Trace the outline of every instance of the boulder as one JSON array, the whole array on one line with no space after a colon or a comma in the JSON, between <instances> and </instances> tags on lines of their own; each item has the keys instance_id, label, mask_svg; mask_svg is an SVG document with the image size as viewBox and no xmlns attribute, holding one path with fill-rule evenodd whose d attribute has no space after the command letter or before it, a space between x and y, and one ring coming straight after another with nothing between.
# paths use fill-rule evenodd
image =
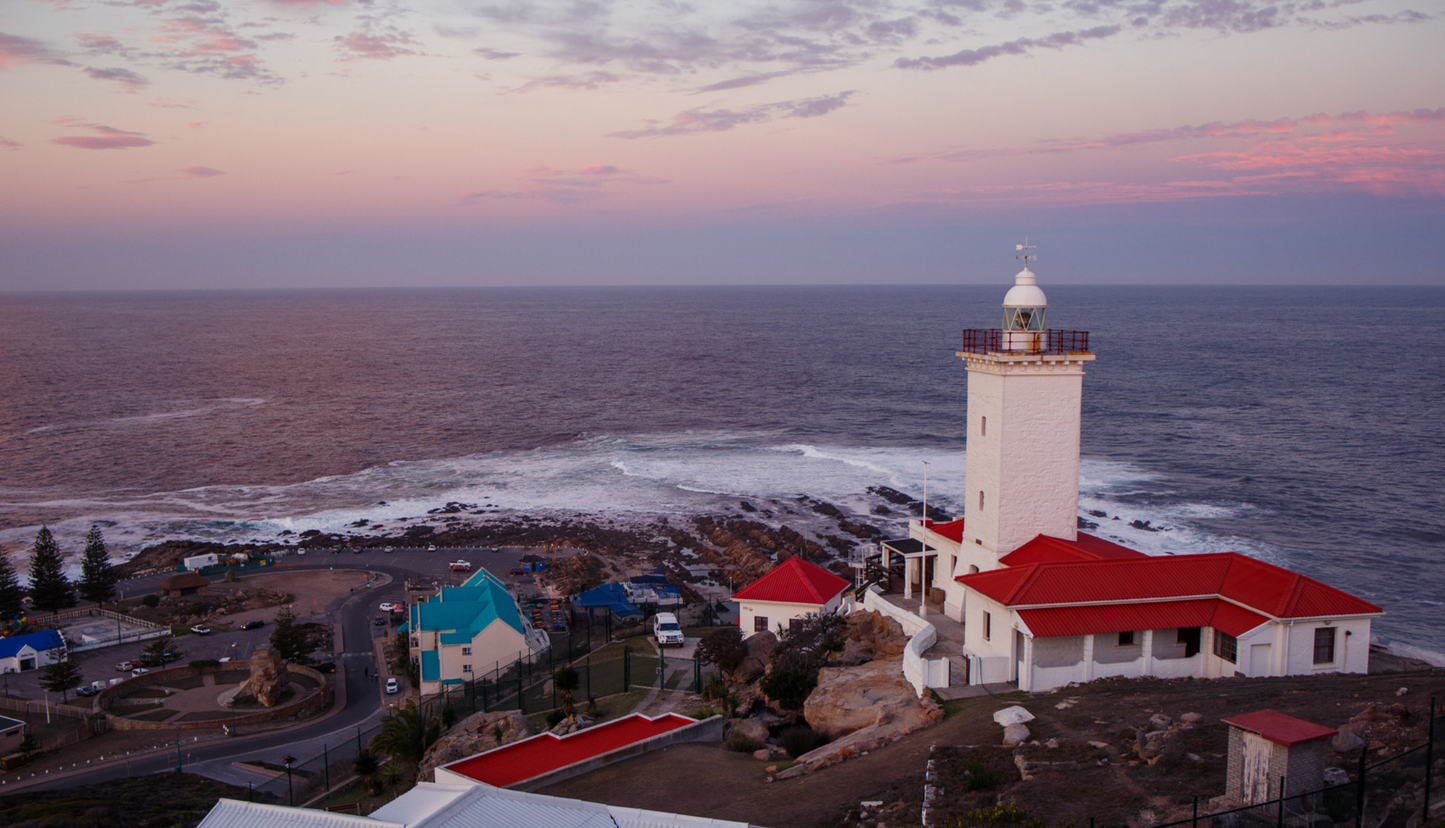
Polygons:
<instances>
[{"instance_id":1,"label":"boulder","mask_svg":"<svg viewBox=\"0 0 1445 828\"><path fill-rule=\"evenodd\" d=\"M1348 784L1350 780L1347 772L1340 768L1330 767L1324 769L1323 776L1323 780L1326 784L1331 786Z\"/></svg>"},{"instance_id":2,"label":"boulder","mask_svg":"<svg viewBox=\"0 0 1445 828\"><path fill-rule=\"evenodd\" d=\"M1151 716L1149 722L1152 730L1167 730L1173 723L1172 718L1167 715L1161 713Z\"/></svg>"},{"instance_id":3,"label":"boulder","mask_svg":"<svg viewBox=\"0 0 1445 828\"><path fill-rule=\"evenodd\" d=\"M768 726L756 717L745 719L731 719L726 722L724 734L724 741L730 741L734 739L744 740L756 744L765 744L770 736Z\"/></svg>"},{"instance_id":4,"label":"boulder","mask_svg":"<svg viewBox=\"0 0 1445 828\"><path fill-rule=\"evenodd\" d=\"M855 648L855 653L860 653L866 649L871 655L871 659L886 659L901 656L909 638L898 621L875 611L860 611L849 614L844 635L846 641L857 641L861 646ZM845 653L849 652L845 642Z\"/></svg>"},{"instance_id":5,"label":"boulder","mask_svg":"<svg viewBox=\"0 0 1445 828\"><path fill-rule=\"evenodd\" d=\"M525 718L518 711L498 711L489 713L477 713L460 721L438 739L427 751L418 767L418 779L431 781L434 768L531 736L531 730Z\"/></svg>"},{"instance_id":6,"label":"boulder","mask_svg":"<svg viewBox=\"0 0 1445 828\"><path fill-rule=\"evenodd\" d=\"M235 701L252 700L265 707L271 707L276 704L287 685L287 674L278 654L266 648L255 650L250 659L250 676L235 695Z\"/></svg>"},{"instance_id":7,"label":"boulder","mask_svg":"<svg viewBox=\"0 0 1445 828\"><path fill-rule=\"evenodd\" d=\"M771 761L787 759L788 757L786 750L779 746L769 744L758 750L753 752L753 758L762 761Z\"/></svg>"},{"instance_id":8,"label":"boulder","mask_svg":"<svg viewBox=\"0 0 1445 828\"><path fill-rule=\"evenodd\" d=\"M1029 740L1030 732L1026 725L1018 723L1008 725L1004 728L1003 737L1003 744L1010 746L1017 746Z\"/></svg>"},{"instance_id":9,"label":"boulder","mask_svg":"<svg viewBox=\"0 0 1445 828\"><path fill-rule=\"evenodd\" d=\"M763 675L771 663L772 654L779 644L776 634L767 631L753 634L744 640L745 655L738 668L734 672L735 679L745 684L753 682Z\"/></svg>"},{"instance_id":10,"label":"boulder","mask_svg":"<svg viewBox=\"0 0 1445 828\"><path fill-rule=\"evenodd\" d=\"M1180 718L1181 722L1190 725L1198 724L1203 721L1203 715L1196 712L1185 712Z\"/></svg>"},{"instance_id":11,"label":"boulder","mask_svg":"<svg viewBox=\"0 0 1445 828\"><path fill-rule=\"evenodd\" d=\"M1331 746L1335 751L1342 754L1357 750L1366 746L1365 740L1350 730L1341 728L1332 739Z\"/></svg>"},{"instance_id":12,"label":"boulder","mask_svg":"<svg viewBox=\"0 0 1445 828\"><path fill-rule=\"evenodd\" d=\"M804 703L804 717L812 727L832 740L864 728L881 725L907 727L919 724L930 717L914 690L903 678L900 665L894 661L875 661L852 667L830 667L820 669L817 686Z\"/></svg>"},{"instance_id":13,"label":"boulder","mask_svg":"<svg viewBox=\"0 0 1445 828\"><path fill-rule=\"evenodd\" d=\"M1021 706L1013 706L996 711L993 715L993 719L996 723L1006 727L1015 724L1022 724L1034 720L1034 716Z\"/></svg>"}]
</instances>

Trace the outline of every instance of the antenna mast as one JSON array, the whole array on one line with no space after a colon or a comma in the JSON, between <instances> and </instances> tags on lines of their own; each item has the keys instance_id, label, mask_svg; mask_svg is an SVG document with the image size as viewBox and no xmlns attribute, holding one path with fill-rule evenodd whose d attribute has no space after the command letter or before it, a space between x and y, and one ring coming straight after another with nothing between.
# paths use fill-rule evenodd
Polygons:
<instances>
[{"instance_id":1,"label":"antenna mast","mask_svg":"<svg viewBox=\"0 0 1445 828\"><path fill-rule=\"evenodd\" d=\"M1023 261L1025 270L1029 268L1029 261L1037 259L1037 255L1030 252L1037 247L1030 244L1026 235L1025 243L1020 244L1016 244L1016 250L1022 253L1015 258Z\"/></svg>"}]
</instances>

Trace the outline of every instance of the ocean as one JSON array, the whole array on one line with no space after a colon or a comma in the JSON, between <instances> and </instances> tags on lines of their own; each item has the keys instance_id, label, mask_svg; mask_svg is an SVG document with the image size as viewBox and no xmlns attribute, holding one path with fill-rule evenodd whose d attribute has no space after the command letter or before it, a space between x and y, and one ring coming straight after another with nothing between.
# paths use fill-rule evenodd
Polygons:
<instances>
[{"instance_id":1,"label":"ocean","mask_svg":"<svg viewBox=\"0 0 1445 828\"><path fill-rule=\"evenodd\" d=\"M127 555L161 539L274 540L282 530L343 530L357 520L415 522L446 502L467 502L486 515L587 515L624 522L738 510L738 500L785 502L809 494L901 535L903 528L873 514L869 486L887 485L921 498L927 460L929 504L962 513L966 372L956 355L962 327L998 327L1008 277L988 286L505 289L0 295L0 540L22 572L36 528L46 521L73 557L90 522L100 522L116 554ZM1441 489L1445 460L1445 288L1072 286L1049 285L1051 327L1087 330L1097 359L1085 376L1080 509L1105 513L1096 532L1152 554L1235 550L1305 573L1385 607L1379 637L1445 651L1445 521Z\"/></svg>"}]
</instances>

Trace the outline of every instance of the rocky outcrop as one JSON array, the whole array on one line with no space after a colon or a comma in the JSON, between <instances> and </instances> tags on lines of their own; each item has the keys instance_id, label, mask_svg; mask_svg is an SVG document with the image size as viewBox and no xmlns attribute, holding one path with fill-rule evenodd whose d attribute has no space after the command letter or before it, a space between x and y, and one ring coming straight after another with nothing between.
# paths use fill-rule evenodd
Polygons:
<instances>
[{"instance_id":1,"label":"rocky outcrop","mask_svg":"<svg viewBox=\"0 0 1445 828\"><path fill-rule=\"evenodd\" d=\"M769 773L773 778L781 780L796 777L859 756L896 741L911 733L942 721L944 713L931 697L920 699L914 697L910 686L907 691L914 708L887 720L861 728L799 757L795 765L779 773Z\"/></svg>"},{"instance_id":2,"label":"rocky outcrop","mask_svg":"<svg viewBox=\"0 0 1445 828\"><path fill-rule=\"evenodd\" d=\"M526 719L517 711L498 711L489 713L478 713L461 720L428 749L418 767L418 779L431 781L435 768L532 735Z\"/></svg>"},{"instance_id":3,"label":"rocky outcrop","mask_svg":"<svg viewBox=\"0 0 1445 828\"><path fill-rule=\"evenodd\" d=\"M233 698L233 704L251 700L265 707L273 707L279 700L287 685L287 675L279 655L268 649L255 650L250 660L250 675Z\"/></svg>"},{"instance_id":4,"label":"rocky outcrop","mask_svg":"<svg viewBox=\"0 0 1445 828\"><path fill-rule=\"evenodd\" d=\"M804 717L814 729L833 740L862 729L877 726L890 726L896 729L912 728L929 719L929 713L912 688L902 677L895 661L875 661L853 667L829 667L820 670L816 689L809 695L804 705Z\"/></svg>"},{"instance_id":5,"label":"rocky outcrop","mask_svg":"<svg viewBox=\"0 0 1445 828\"><path fill-rule=\"evenodd\" d=\"M762 745L766 743L770 735L769 727L759 716L745 719L731 719L726 722L724 733L724 741L731 744L744 745Z\"/></svg>"},{"instance_id":6,"label":"rocky outcrop","mask_svg":"<svg viewBox=\"0 0 1445 828\"><path fill-rule=\"evenodd\" d=\"M771 632L754 633L744 640L745 656L733 675L737 681L746 684L753 682L763 675L771 664L773 651L778 647L778 637Z\"/></svg>"},{"instance_id":7,"label":"rocky outcrop","mask_svg":"<svg viewBox=\"0 0 1445 828\"><path fill-rule=\"evenodd\" d=\"M847 616L847 626L844 634L845 640L845 655L850 651L846 648L855 641L874 659L901 658L909 639L899 622L876 611L857 611Z\"/></svg>"}]
</instances>

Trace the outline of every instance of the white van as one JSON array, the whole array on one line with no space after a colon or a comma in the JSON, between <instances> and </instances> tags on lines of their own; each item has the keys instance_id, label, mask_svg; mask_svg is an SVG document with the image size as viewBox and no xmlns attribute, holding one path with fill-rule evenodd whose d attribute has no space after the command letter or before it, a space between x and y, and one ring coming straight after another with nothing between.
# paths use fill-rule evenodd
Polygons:
<instances>
[{"instance_id":1,"label":"white van","mask_svg":"<svg viewBox=\"0 0 1445 828\"><path fill-rule=\"evenodd\" d=\"M672 645L682 646L684 642L684 634L674 614L662 611L655 616L653 624L653 634L660 648Z\"/></svg>"}]
</instances>

